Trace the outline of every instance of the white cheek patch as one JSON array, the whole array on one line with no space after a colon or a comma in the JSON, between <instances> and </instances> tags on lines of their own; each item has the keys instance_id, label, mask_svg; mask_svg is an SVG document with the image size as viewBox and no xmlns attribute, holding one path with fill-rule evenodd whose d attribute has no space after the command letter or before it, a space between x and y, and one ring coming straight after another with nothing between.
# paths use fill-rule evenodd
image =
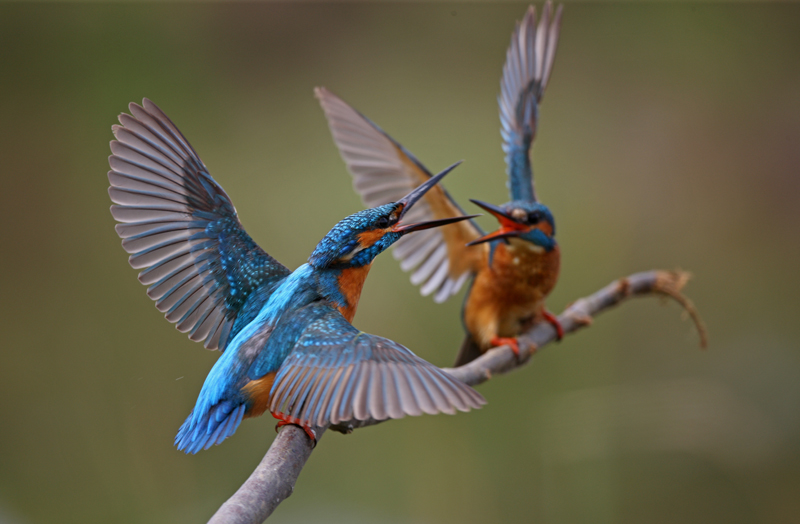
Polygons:
<instances>
[{"instance_id":1,"label":"white cheek patch","mask_svg":"<svg viewBox=\"0 0 800 524\"><path fill-rule=\"evenodd\" d=\"M525 250L538 254L542 254L546 251L544 247L535 244L531 242L520 239L511 237L509 239L511 243L511 248L518 251Z\"/></svg>"},{"instance_id":2,"label":"white cheek patch","mask_svg":"<svg viewBox=\"0 0 800 524\"><path fill-rule=\"evenodd\" d=\"M366 248L359 243L352 251L345 255L339 258L339 260L345 262L349 262L353 257Z\"/></svg>"},{"instance_id":3,"label":"white cheek patch","mask_svg":"<svg viewBox=\"0 0 800 524\"><path fill-rule=\"evenodd\" d=\"M525 220L527 217L527 213L523 210L518 208L514 208L510 213L511 216L517 220L521 222Z\"/></svg>"}]
</instances>

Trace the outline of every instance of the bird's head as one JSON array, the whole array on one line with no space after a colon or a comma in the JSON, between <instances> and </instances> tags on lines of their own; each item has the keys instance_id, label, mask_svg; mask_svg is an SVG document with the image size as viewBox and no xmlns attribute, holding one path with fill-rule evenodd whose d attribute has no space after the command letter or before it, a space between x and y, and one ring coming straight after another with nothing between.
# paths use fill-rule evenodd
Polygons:
<instances>
[{"instance_id":1,"label":"bird's head","mask_svg":"<svg viewBox=\"0 0 800 524\"><path fill-rule=\"evenodd\" d=\"M319 269L330 268L358 267L370 264L375 257L403 236L411 232L437 227L471 218L478 215L464 216L410 224L401 224L403 217L422 196L461 162L451 166L419 186L398 201L362 211L349 216L337 223L319 243L308 260L311 266Z\"/></svg>"},{"instance_id":2,"label":"bird's head","mask_svg":"<svg viewBox=\"0 0 800 524\"><path fill-rule=\"evenodd\" d=\"M497 239L506 239L517 238L531 243L547 251L551 251L556 245L555 236L555 227L553 215L547 207L540 203L520 200L507 203L501 206L497 206L476 200L470 200L475 204L484 209L496 217L500 223L499 229L468 244L473 245Z\"/></svg>"}]
</instances>

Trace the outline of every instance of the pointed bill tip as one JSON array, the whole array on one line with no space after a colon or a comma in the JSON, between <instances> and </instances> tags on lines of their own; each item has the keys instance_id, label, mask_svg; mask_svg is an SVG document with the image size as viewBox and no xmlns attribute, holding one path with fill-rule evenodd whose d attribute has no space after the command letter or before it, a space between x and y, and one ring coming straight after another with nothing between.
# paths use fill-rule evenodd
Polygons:
<instances>
[{"instance_id":1,"label":"pointed bill tip","mask_svg":"<svg viewBox=\"0 0 800 524\"><path fill-rule=\"evenodd\" d=\"M456 167L460 165L464 161L463 159L457 161L445 169L434 177L435 178L439 177L440 178L444 176L454 169Z\"/></svg>"},{"instance_id":2,"label":"pointed bill tip","mask_svg":"<svg viewBox=\"0 0 800 524\"><path fill-rule=\"evenodd\" d=\"M440 172L418 187L417 189L425 188L425 190L422 194L438 183L440 180L463 162L463 160L459 160L446 168Z\"/></svg>"},{"instance_id":3,"label":"pointed bill tip","mask_svg":"<svg viewBox=\"0 0 800 524\"><path fill-rule=\"evenodd\" d=\"M398 204L403 204L404 206L400 216L401 220L404 214L426 193L440 181L445 176L449 173L456 167L464 161L460 160L445 169L422 184L418 186L404 197L397 201Z\"/></svg>"},{"instance_id":4,"label":"pointed bill tip","mask_svg":"<svg viewBox=\"0 0 800 524\"><path fill-rule=\"evenodd\" d=\"M480 207L490 213L494 216L499 219L501 218L509 220L513 220L513 218L504 210L500 207L492 204L475 199L469 199L472 203Z\"/></svg>"}]
</instances>

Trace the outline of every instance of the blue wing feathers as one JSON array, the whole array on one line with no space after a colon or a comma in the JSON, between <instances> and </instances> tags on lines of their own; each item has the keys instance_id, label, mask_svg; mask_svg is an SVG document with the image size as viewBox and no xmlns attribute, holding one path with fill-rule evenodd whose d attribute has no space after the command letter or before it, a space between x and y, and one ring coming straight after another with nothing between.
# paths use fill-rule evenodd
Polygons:
<instances>
[{"instance_id":1,"label":"blue wing feathers","mask_svg":"<svg viewBox=\"0 0 800 524\"><path fill-rule=\"evenodd\" d=\"M277 370L271 393L270 411L283 413L309 426L345 423L356 420L395 418L424 413L453 413L479 407L485 402L479 394L393 341L359 332L335 308L324 302L315 302L302 308L286 312L273 329L257 317L253 322L247 333L241 333L213 367L203 386L194 410L175 437L178 448L191 454L219 443L235 431L248 406L249 399L242 390L245 384ZM254 342L264 347L250 347Z\"/></svg>"},{"instance_id":2,"label":"blue wing feathers","mask_svg":"<svg viewBox=\"0 0 800 524\"><path fill-rule=\"evenodd\" d=\"M318 302L284 314L270 335L265 347L256 358L248 371L248 377L252 380L260 378L271 372L276 372L280 375L284 370L279 370L285 359L294 348L309 326L328 312L328 307L321 307L321 303Z\"/></svg>"},{"instance_id":3,"label":"blue wing feathers","mask_svg":"<svg viewBox=\"0 0 800 524\"><path fill-rule=\"evenodd\" d=\"M286 313L274 327L258 314L268 307L267 302L272 290L259 289L243 306L243 316L238 319L230 336L231 345L216 362L203 385L194 409L176 438L179 448L192 453L220 442L234 432L251 401L249 397L242 389L246 384L278 369L286 356L292 349L307 323L320 315L320 310L308 307ZM213 314L221 314L220 310L213 310ZM242 410L240 415L236 415L236 409ZM241 331L247 326L246 332Z\"/></svg>"},{"instance_id":4,"label":"blue wing feathers","mask_svg":"<svg viewBox=\"0 0 800 524\"><path fill-rule=\"evenodd\" d=\"M269 280L247 295L236 317L235 321L231 324L226 324L226 333L229 329L229 334L226 335L228 340L232 341L239 332L253 321L259 314L277 286L282 282L279 278ZM227 340L224 336L221 340Z\"/></svg>"},{"instance_id":5,"label":"blue wing feathers","mask_svg":"<svg viewBox=\"0 0 800 524\"><path fill-rule=\"evenodd\" d=\"M140 280L151 287L147 291L160 311L183 332L188 332L191 339L204 341L206 347L224 349L232 332L232 327L250 295L260 288L275 289L273 284L289 274L288 270L258 247L242 227L230 198L213 179L197 154L173 123L151 102L145 99L143 106L130 104L131 115L120 115L121 126L112 127L117 140L111 142L109 193L115 204L110 211L120 223L116 230L123 239L123 247L131 254L129 261L134 268L141 269Z\"/></svg>"},{"instance_id":6,"label":"blue wing feathers","mask_svg":"<svg viewBox=\"0 0 800 524\"><path fill-rule=\"evenodd\" d=\"M320 278L308 263L292 273L261 249L243 229L230 198L211 176L195 151L174 125L154 104L145 99L143 106L130 105L131 115L120 116L121 126L112 127L117 140L111 143L109 182L113 216L120 222L116 228L133 267L143 270L138 275L157 307L178 329L209 348L227 349L213 366L198 397L195 407L180 429L174 443L189 454L219 443L235 432L253 402L247 383L275 372L269 408L318 426L358 419L396 417L413 414L479 407L484 401L476 392L445 374L422 368L437 369L396 343L359 332L328 302L320 300ZM439 388L443 401L420 407L411 383L420 383L425 389Z\"/></svg>"},{"instance_id":7,"label":"blue wing feathers","mask_svg":"<svg viewBox=\"0 0 800 524\"><path fill-rule=\"evenodd\" d=\"M533 172L529 155L529 151L532 140L524 138L517 142L519 145L510 148L506 155L507 171L509 179L509 188L512 200L535 201L535 198L532 181Z\"/></svg>"},{"instance_id":8,"label":"blue wing feathers","mask_svg":"<svg viewBox=\"0 0 800 524\"><path fill-rule=\"evenodd\" d=\"M548 1L545 5L538 26L535 9L531 7L513 32L506 56L498 101L500 112L501 130L509 180L509 187L512 200L536 201L529 152L537 130L539 106L551 72L560 28L561 5L552 16L552 4Z\"/></svg>"},{"instance_id":9,"label":"blue wing feathers","mask_svg":"<svg viewBox=\"0 0 800 524\"><path fill-rule=\"evenodd\" d=\"M485 402L478 393L415 355L404 347L390 340L360 332L345 320L338 311L325 303L307 306L323 314L305 326L304 331L278 372L273 386L270 411L284 413L313 425L335 424L356 420L395 418L423 413L452 412L479 407ZM424 388L429 398L420 398L413 389L418 386Z\"/></svg>"}]
</instances>

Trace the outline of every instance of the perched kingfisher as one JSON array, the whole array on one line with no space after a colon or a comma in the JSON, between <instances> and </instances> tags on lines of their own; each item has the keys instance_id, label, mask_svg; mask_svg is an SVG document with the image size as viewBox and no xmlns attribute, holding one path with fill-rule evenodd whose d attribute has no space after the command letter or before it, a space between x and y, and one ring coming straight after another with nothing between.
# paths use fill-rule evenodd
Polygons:
<instances>
[{"instance_id":1,"label":"perched kingfisher","mask_svg":"<svg viewBox=\"0 0 800 524\"><path fill-rule=\"evenodd\" d=\"M519 355L517 336L534 323L544 320L553 325L559 338L564 334L556 318L545 309L545 299L554 287L559 273L560 251L555 239L554 217L549 208L537 200L533 184L530 150L537 128L539 106L553 66L560 26L562 5L554 13L548 0L537 27L535 7L531 6L513 33L505 62L498 101L511 201L499 207L472 199L476 204L493 214L500 221L500 229L485 235L474 221L465 221L400 240L393 251L405 271L412 270L411 283L421 286L422 295L434 294L435 302L443 302L458 291L471 276L472 280L463 306L462 317L467 334L456 361L457 366L469 362L493 346L508 344ZM432 175L419 160L371 121L324 88L317 88L315 92L327 117L334 140L353 177L354 187L368 206L380 205L393 200L409 188L430 179ZM441 185L430 191L408 216L420 220L463 216L463 210Z\"/></svg>"},{"instance_id":2,"label":"perched kingfisher","mask_svg":"<svg viewBox=\"0 0 800 524\"><path fill-rule=\"evenodd\" d=\"M202 386L195 408L180 429L174 442L179 449L191 454L219 443L234 433L243 418L257 416L268 410L283 424L298 424L315 441L315 428L331 425L347 426L348 421L376 420L477 408L486 402L480 394L391 340L360 332L351 325L365 279L374 257L408 233L457 222L470 217L452 217L412 224L400 223L414 204L456 165L389 203L351 215L335 225L316 247L307 262L292 272L260 248L245 231L229 197L210 175L197 153L169 118L147 98L142 106L132 103L113 128L109 171L111 211L131 265L142 270L138 277L161 312L192 340L203 341L206 348L223 351Z\"/></svg>"}]
</instances>

